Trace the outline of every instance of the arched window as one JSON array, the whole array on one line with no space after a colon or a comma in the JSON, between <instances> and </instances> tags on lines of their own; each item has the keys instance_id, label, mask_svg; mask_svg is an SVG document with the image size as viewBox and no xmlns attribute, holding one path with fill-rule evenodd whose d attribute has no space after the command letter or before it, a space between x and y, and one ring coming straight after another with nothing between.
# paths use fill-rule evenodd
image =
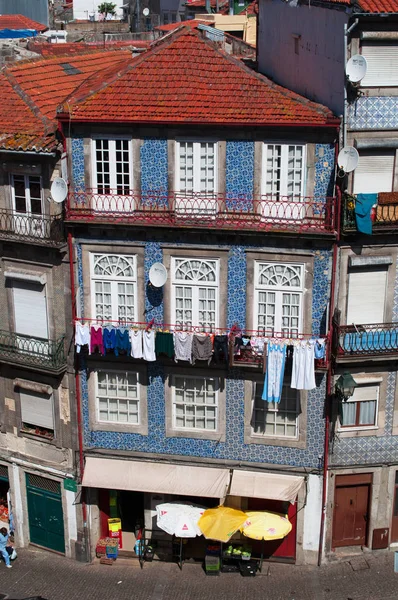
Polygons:
<instances>
[{"instance_id":1,"label":"arched window","mask_svg":"<svg viewBox=\"0 0 398 600\"><path fill-rule=\"evenodd\" d=\"M92 313L95 319L112 322L117 322L136 321L136 300L137 294L136 287L137 283L136 270L136 256L132 255L100 254L91 254L92 292L92 304L93 308Z\"/></svg>"}]
</instances>

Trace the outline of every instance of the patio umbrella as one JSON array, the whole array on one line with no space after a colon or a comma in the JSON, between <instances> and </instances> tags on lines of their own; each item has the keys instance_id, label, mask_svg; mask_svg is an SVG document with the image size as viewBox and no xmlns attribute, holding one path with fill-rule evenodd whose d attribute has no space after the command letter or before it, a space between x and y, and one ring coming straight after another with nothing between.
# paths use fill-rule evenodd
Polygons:
<instances>
[{"instance_id":1,"label":"patio umbrella","mask_svg":"<svg viewBox=\"0 0 398 600\"><path fill-rule=\"evenodd\" d=\"M181 538L193 538L202 534L197 524L199 519L206 509L200 506L181 503L163 503L156 506L157 514L157 524L163 531Z\"/></svg>"},{"instance_id":2,"label":"patio umbrella","mask_svg":"<svg viewBox=\"0 0 398 600\"><path fill-rule=\"evenodd\" d=\"M292 525L286 516L278 513L270 512L259 512L246 512L247 522L241 529L242 533L249 538L257 540L274 540L284 538L292 529Z\"/></svg>"},{"instance_id":3,"label":"patio umbrella","mask_svg":"<svg viewBox=\"0 0 398 600\"><path fill-rule=\"evenodd\" d=\"M247 514L239 510L223 506L211 509L207 509L200 518L198 522L199 527L205 538L222 542L228 542L232 535L241 528L247 519Z\"/></svg>"}]
</instances>

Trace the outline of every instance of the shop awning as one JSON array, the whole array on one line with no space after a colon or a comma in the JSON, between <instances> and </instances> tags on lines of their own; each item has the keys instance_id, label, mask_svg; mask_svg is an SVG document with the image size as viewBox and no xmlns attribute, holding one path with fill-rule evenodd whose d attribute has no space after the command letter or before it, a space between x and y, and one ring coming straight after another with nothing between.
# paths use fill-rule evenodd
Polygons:
<instances>
[{"instance_id":1,"label":"shop awning","mask_svg":"<svg viewBox=\"0 0 398 600\"><path fill-rule=\"evenodd\" d=\"M305 478L301 476L295 476L239 470L234 470L229 494L233 496L249 497L269 499L285 501L295 502L299 490Z\"/></svg>"},{"instance_id":2,"label":"shop awning","mask_svg":"<svg viewBox=\"0 0 398 600\"><path fill-rule=\"evenodd\" d=\"M91 457L87 457L82 485L87 487L126 490L179 495L211 497L212 498L221 498L225 496L229 482L229 470L213 468L124 460Z\"/></svg>"}]
</instances>

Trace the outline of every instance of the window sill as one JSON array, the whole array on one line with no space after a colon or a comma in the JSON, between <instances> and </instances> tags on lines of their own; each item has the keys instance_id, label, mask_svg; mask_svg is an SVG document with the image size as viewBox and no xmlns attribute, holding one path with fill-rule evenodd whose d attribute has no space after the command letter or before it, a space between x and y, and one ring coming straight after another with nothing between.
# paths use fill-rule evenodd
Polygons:
<instances>
[{"instance_id":1,"label":"window sill","mask_svg":"<svg viewBox=\"0 0 398 600\"><path fill-rule=\"evenodd\" d=\"M247 444L257 444L280 447L289 447L293 448L306 449L306 443L305 436L297 438L279 437L264 436L260 435L256 435L252 433L248 434L246 431L244 443Z\"/></svg>"},{"instance_id":2,"label":"window sill","mask_svg":"<svg viewBox=\"0 0 398 600\"><path fill-rule=\"evenodd\" d=\"M345 433L361 431L374 431L379 429L379 427L377 426L360 426L356 427L339 427L337 430L338 433Z\"/></svg>"},{"instance_id":3,"label":"window sill","mask_svg":"<svg viewBox=\"0 0 398 600\"><path fill-rule=\"evenodd\" d=\"M167 428L166 437L174 437L190 439L215 440L213 441L225 442L225 432L216 431L212 431L193 429L185 429Z\"/></svg>"},{"instance_id":4,"label":"window sill","mask_svg":"<svg viewBox=\"0 0 398 600\"><path fill-rule=\"evenodd\" d=\"M45 436L38 434L32 433L28 431L22 430L20 430L20 432L21 436L30 439L37 441L43 442L49 444L54 444L56 443L55 436L49 437L50 436Z\"/></svg>"},{"instance_id":5,"label":"window sill","mask_svg":"<svg viewBox=\"0 0 398 600\"><path fill-rule=\"evenodd\" d=\"M146 424L133 424L113 422L92 422L91 425L91 430L96 431L128 433L143 435L148 435L148 429Z\"/></svg>"}]
</instances>

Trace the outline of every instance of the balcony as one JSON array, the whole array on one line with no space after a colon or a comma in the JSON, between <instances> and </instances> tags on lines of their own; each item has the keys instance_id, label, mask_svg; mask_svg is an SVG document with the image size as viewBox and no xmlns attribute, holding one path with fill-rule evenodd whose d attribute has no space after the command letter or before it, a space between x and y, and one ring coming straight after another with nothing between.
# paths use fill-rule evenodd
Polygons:
<instances>
[{"instance_id":1,"label":"balcony","mask_svg":"<svg viewBox=\"0 0 398 600\"><path fill-rule=\"evenodd\" d=\"M37 369L54 373L61 373L66 367L65 343L65 338L62 337L55 341L36 338L6 331L0 330L0 361L13 364L21 365L30 369Z\"/></svg>"},{"instance_id":2,"label":"balcony","mask_svg":"<svg viewBox=\"0 0 398 600\"><path fill-rule=\"evenodd\" d=\"M396 358L398 353L398 323L381 324L352 325L336 326L336 337L335 352L337 360L359 357L372 357L370 358L390 356Z\"/></svg>"},{"instance_id":3,"label":"balcony","mask_svg":"<svg viewBox=\"0 0 398 600\"><path fill-rule=\"evenodd\" d=\"M178 227L271 232L304 233L336 235L336 199L329 197L305 197L295 198L265 195L251 198L217 194L213 195L194 194L190 195L174 192L142 195L134 192L128 195L119 195L115 193L99 194L94 190L69 193L67 208L67 220L75 222L124 224L166 227Z\"/></svg>"},{"instance_id":4,"label":"balcony","mask_svg":"<svg viewBox=\"0 0 398 600\"><path fill-rule=\"evenodd\" d=\"M51 216L31 215L19 213L6 209L0 209L0 238L3 239L17 241L24 241L40 245L53 246L57 246L64 243L63 223L62 216Z\"/></svg>"},{"instance_id":5,"label":"balcony","mask_svg":"<svg viewBox=\"0 0 398 600\"><path fill-rule=\"evenodd\" d=\"M397 199L397 204L379 204L375 209L372 216L373 224L373 234L381 233L391 231L396 231L398 228L398 197ZM351 196L343 198L343 207L342 211L343 219L342 223L343 233L351 233L357 231L355 216L355 197Z\"/></svg>"}]
</instances>

